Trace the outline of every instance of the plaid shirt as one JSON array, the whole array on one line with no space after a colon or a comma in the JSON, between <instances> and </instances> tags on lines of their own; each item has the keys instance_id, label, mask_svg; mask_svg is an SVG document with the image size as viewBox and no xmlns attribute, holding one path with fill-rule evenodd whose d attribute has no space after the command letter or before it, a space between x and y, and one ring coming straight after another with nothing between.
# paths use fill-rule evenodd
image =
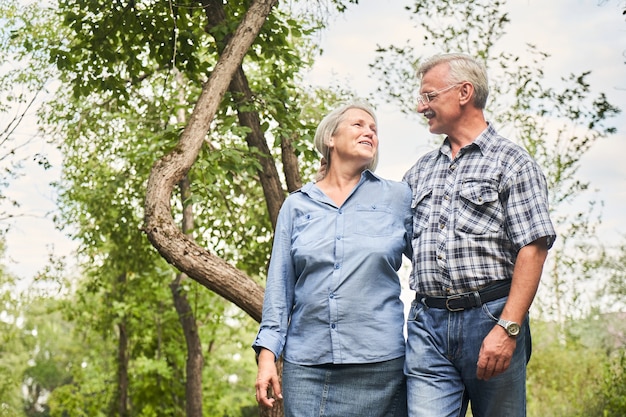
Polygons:
<instances>
[{"instance_id":1,"label":"plaid shirt","mask_svg":"<svg viewBox=\"0 0 626 417\"><path fill-rule=\"evenodd\" d=\"M413 232L413 253L410 287L418 293L433 296L440 296L472 291L498 280L511 279L518 250L542 237L548 237L548 247L552 246L556 235L549 216L547 186L545 178L538 165L524 149L501 136L490 125L473 143L461 149L452 161L449 140L445 140L440 148L425 155L405 174L404 179L412 188Z\"/></svg>"}]
</instances>

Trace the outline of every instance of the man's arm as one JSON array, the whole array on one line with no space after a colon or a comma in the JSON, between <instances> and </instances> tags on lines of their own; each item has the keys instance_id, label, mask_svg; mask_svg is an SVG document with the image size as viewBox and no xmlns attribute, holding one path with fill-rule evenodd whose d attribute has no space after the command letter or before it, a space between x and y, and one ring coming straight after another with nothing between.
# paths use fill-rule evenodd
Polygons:
<instances>
[{"instance_id":1,"label":"man's arm","mask_svg":"<svg viewBox=\"0 0 626 417\"><path fill-rule=\"evenodd\" d=\"M548 251L547 238L541 238L522 248L518 253L514 269L510 292L507 301L500 318L521 324L524 320L536 295L544 264ZM510 361L516 346L516 339L509 336L501 326L496 325L483 341L477 362L477 378L487 380L505 371L509 367Z\"/></svg>"}]
</instances>

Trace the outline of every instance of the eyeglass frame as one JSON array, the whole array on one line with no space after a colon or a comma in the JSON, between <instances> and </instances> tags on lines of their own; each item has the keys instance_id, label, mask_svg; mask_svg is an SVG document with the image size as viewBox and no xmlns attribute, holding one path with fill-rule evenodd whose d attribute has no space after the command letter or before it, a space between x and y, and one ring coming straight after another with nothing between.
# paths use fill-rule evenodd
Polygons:
<instances>
[{"instance_id":1,"label":"eyeglass frame","mask_svg":"<svg viewBox=\"0 0 626 417\"><path fill-rule=\"evenodd\" d=\"M452 89L453 88L462 84L463 83L458 83L447 86L441 89L426 93L422 93L417 96L417 101L418 105L426 105L439 96L440 94Z\"/></svg>"}]
</instances>

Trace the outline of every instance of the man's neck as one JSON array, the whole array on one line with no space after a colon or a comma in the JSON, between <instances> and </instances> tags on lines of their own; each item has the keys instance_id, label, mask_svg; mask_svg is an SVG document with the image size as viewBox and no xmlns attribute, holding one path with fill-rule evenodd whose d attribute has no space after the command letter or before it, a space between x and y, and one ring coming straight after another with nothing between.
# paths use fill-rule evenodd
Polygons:
<instances>
[{"instance_id":1,"label":"man's neck","mask_svg":"<svg viewBox=\"0 0 626 417\"><path fill-rule=\"evenodd\" d=\"M474 142L475 139L486 129L488 125L481 110L481 113L476 113L459 121L455 130L448 135L451 148L452 158L456 157L459 150L468 145Z\"/></svg>"}]
</instances>

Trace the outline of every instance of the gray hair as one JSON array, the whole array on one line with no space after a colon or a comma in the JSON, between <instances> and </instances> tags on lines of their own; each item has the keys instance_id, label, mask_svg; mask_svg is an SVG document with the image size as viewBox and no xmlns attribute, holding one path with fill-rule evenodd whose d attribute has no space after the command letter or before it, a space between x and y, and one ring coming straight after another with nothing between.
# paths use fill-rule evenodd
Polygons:
<instances>
[{"instance_id":1,"label":"gray hair","mask_svg":"<svg viewBox=\"0 0 626 417\"><path fill-rule=\"evenodd\" d=\"M473 102L476 107L480 109L485 108L489 92L487 72L484 64L469 55L460 53L437 54L421 64L418 69L417 74L420 79L429 71L437 65L445 63L449 64L449 82L452 83L470 82L474 88L474 95Z\"/></svg>"},{"instance_id":2,"label":"gray hair","mask_svg":"<svg viewBox=\"0 0 626 417\"><path fill-rule=\"evenodd\" d=\"M332 111L324 117L317 127L314 139L315 146L327 163L326 173L332 162L330 158L330 149L328 145L330 139L336 132L338 126L344 119L345 114L348 110L355 109L363 110L371 116L377 125L377 119L373 109L370 105L364 102L352 102L341 106ZM378 162L378 149L372 161L366 168L374 171Z\"/></svg>"}]
</instances>

